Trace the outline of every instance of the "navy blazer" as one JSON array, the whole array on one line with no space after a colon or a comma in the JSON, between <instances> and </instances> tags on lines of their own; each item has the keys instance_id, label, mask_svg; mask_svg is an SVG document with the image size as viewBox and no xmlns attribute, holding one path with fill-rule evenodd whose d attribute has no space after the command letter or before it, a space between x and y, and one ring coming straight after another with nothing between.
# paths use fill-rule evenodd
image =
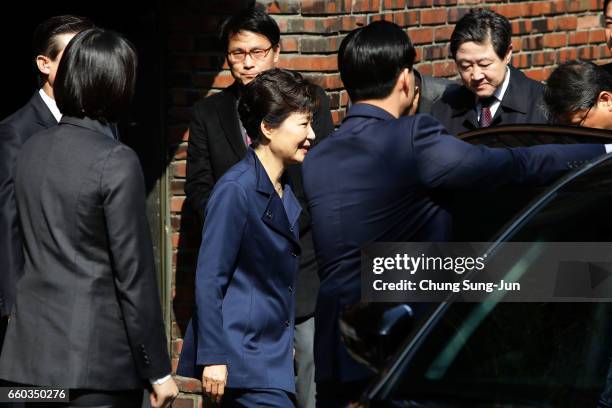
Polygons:
<instances>
[{"instance_id":1,"label":"navy blazer","mask_svg":"<svg viewBox=\"0 0 612 408\"><path fill-rule=\"evenodd\" d=\"M510 81L498 109L493 117L492 126L525 123L547 123L548 119L545 112L543 98L544 87L542 83L529 78L521 71L509 65ZM453 135L457 135L461 133L479 128L477 116L477 99L475 94L463 85L455 87L448 88L441 98L434 103L431 109L431 115L443 124L448 132Z\"/></svg>"},{"instance_id":2,"label":"navy blazer","mask_svg":"<svg viewBox=\"0 0 612 408\"><path fill-rule=\"evenodd\" d=\"M447 241L451 239L451 216L445 205L446 192L458 189L492 189L505 184L545 183L578 164L604 153L603 145L550 145L527 148L499 149L471 145L449 135L439 122L427 114L395 118L385 110L366 104L355 104L338 130L310 151L303 164L303 181L313 220L312 230L321 276L321 283L315 316L315 357L316 381L350 381L366 377L370 373L352 360L341 343L338 328L338 318L342 307L360 301L360 248L373 241L385 242L420 241L424 242Z\"/></svg>"},{"instance_id":3,"label":"navy blazer","mask_svg":"<svg viewBox=\"0 0 612 408\"><path fill-rule=\"evenodd\" d=\"M41 131L57 125L57 121L43 100L37 90L28 103L9 117L0 122L0 316L9 314L14 302L17 282L23 273L24 259L22 249L22 234L19 227L14 188L14 178L17 156L23 144L34 134Z\"/></svg>"},{"instance_id":4,"label":"navy blazer","mask_svg":"<svg viewBox=\"0 0 612 408\"><path fill-rule=\"evenodd\" d=\"M299 264L299 219L301 208L290 187L286 174L283 180L284 194L283 200L277 195L265 170L253 150L249 149L246 157L226 172L216 184L206 209L205 221L196 274L196 312L185 335L182 351L177 371L179 375L200 378L202 365L228 364L228 388L275 388L294 393L293 346L295 287Z\"/></svg>"}]
</instances>

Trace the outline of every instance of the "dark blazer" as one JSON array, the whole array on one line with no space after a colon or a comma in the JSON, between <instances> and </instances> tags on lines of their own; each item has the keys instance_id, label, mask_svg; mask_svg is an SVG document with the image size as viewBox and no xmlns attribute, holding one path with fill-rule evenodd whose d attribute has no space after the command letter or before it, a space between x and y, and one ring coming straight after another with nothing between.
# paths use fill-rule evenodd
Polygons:
<instances>
[{"instance_id":1,"label":"dark blazer","mask_svg":"<svg viewBox=\"0 0 612 408\"><path fill-rule=\"evenodd\" d=\"M57 121L37 91L26 105L0 123L0 316L9 314L14 302L17 281L21 277L23 270L22 238L18 222L17 210L14 195L14 174L16 157L21 147L29 137L38 132L57 125Z\"/></svg>"},{"instance_id":2,"label":"dark blazer","mask_svg":"<svg viewBox=\"0 0 612 408\"><path fill-rule=\"evenodd\" d=\"M199 102L194 106L187 154L187 177L185 187L187 208L194 210L204 219L204 210L214 185L229 168L244 158L247 151L241 131L237 108L239 93L239 85L235 83L228 88ZM302 250L300 274L298 284L296 311L298 318L313 314L318 286L317 268L310 230L310 214L304 210L300 219L300 231ZM318 88L321 104L313 119L313 129L316 136L315 145L334 130L329 107L329 100L322 88ZM301 165L293 165L288 170L295 193L303 208L306 208L301 179Z\"/></svg>"},{"instance_id":3,"label":"dark blazer","mask_svg":"<svg viewBox=\"0 0 612 408\"><path fill-rule=\"evenodd\" d=\"M24 275L18 284L16 303L8 327L0 362L0 378L19 383L96 390L140 389L150 379L161 378L171 372L159 299L152 246L145 210L145 192L143 174L136 154L129 148L114 139L111 128L93 120L63 117L58 126L36 134L24 144L17 161L15 188L19 215L24 237L25 253Z\"/></svg>"},{"instance_id":4,"label":"dark blazer","mask_svg":"<svg viewBox=\"0 0 612 408\"><path fill-rule=\"evenodd\" d=\"M541 83L528 78L519 70L509 65L510 81L499 107L496 112L491 126L521 123L548 123L544 107L543 96L544 87ZM475 94L464 86L451 88L433 105L431 113L446 129L450 134L455 135L479 128L477 112L477 102Z\"/></svg>"},{"instance_id":5,"label":"dark blazer","mask_svg":"<svg viewBox=\"0 0 612 408\"><path fill-rule=\"evenodd\" d=\"M418 70L414 69L414 75L420 79L420 98L417 113L425 113L430 114L434 103L440 99L445 92L448 92L452 89L461 87L456 81L450 80L446 78L439 78L421 74Z\"/></svg>"},{"instance_id":6,"label":"dark blazer","mask_svg":"<svg viewBox=\"0 0 612 408\"><path fill-rule=\"evenodd\" d=\"M492 189L505 184L545 183L579 163L605 153L603 145L549 145L530 148L496 149L471 145L449 135L439 123L429 115L419 115L396 118L384 110L368 104L357 104L352 107L340 128L333 134L309 152L303 164L304 185L312 216L313 237L320 267L321 283L315 316L315 359L316 381L352 381L369 375L368 371L351 359L340 341L338 319L341 309L360 300L360 248L373 241L387 242L418 241L426 242L447 241L451 239L451 216L444 204L447 193L457 189Z\"/></svg>"},{"instance_id":7,"label":"dark blazer","mask_svg":"<svg viewBox=\"0 0 612 408\"><path fill-rule=\"evenodd\" d=\"M300 250L297 225L301 209L287 182L282 199L277 195L265 170L253 150L249 149L246 158L230 169L217 183L208 203L196 277L196 314L185 336L177 374L200 378L201 366L215 364L228 364L228 388L273 388L294 393L293 353L294 293L299 265L298 257Z\"/></svg>"}]
</instances>

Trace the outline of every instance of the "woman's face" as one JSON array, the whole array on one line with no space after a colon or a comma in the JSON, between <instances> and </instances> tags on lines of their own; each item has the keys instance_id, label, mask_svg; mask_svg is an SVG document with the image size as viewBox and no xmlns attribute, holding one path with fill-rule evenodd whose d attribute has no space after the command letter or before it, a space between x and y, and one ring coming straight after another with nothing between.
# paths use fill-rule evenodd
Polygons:
<instances>
[{"instance_id":1,"label":"woman's face","mask_svg":"<svg viewBox=\"0 0 612 408\"><path fill-rule=\"evenodd\" d=\"M285 119L278 128L270 129L267 136L270 140L269 147L270 151L277 157L281 159L285 164L300 163L304 160L305 156L312 145L312 141L316 138L311 126L312 116L308 113L300 113L294 112Z\"/></svg>"}]
</instances>

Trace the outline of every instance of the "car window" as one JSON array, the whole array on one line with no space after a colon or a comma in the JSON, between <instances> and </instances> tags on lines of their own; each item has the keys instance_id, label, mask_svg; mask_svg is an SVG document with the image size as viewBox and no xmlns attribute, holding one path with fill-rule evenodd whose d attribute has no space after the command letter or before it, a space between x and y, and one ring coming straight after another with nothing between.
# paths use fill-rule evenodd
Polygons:
<instances>
[{"instance_id":1,"label":"car window","mask_svg":"<svg viewBox=\"0 0 612 408\"><path fill-rule=\"evenodd\" d=\"M502 303L493 297L490 301L476 304L456 303L449 306L441 319L427 336L412 360L404 366L391 394L393 399L409 399L419 401L453 402L452 406L481 406L517 407L595 407L605 385L612 356L612 303ZM612 159L604 161L585 173L566 183L547 199L541 207L506 236L506 240L521 242L549 241L592 242L612 242L612 164ZM537 259L537 244L533 248Z\"/></svg>"}]
</instances>

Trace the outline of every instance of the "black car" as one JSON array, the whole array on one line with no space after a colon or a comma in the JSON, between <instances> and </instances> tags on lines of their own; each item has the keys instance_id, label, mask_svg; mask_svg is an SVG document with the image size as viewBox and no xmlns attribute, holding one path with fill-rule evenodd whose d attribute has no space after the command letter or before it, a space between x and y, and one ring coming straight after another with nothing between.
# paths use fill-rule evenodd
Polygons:
<instances>
[{"instance_id":1,"label":"black car","mask_svg":"<svg viewBox=\"0 0 612 408\"><path fill-rule=\"evenodd\" d=\"M598 403L607 385L612 385L612 303L506 303L494 294L486 302L476 303L453 302L453 295L441 304L430 304L430 311L420 318L415 317L413 304L380 304L358 305L347 311L340 320L343 338L352 355L379 372L363 397L360 405L372 407L421 407L425 408L468 407L524 408L557 407L608 407L612 401ZM458 233L463 240L492 242L493 248L503 242L612 242L612 155L607 155L571 172L546 189L510 190L473 196L467 201L459 199L456 207L463 221ZM474 131L462 136L465 141L493 146L526 146L545 143L612 142L612 133L604 130L536 125L516 125ZM535 247L515 260L528 275L530 266L539 256Z\"/></svg>"}]
</instances>

